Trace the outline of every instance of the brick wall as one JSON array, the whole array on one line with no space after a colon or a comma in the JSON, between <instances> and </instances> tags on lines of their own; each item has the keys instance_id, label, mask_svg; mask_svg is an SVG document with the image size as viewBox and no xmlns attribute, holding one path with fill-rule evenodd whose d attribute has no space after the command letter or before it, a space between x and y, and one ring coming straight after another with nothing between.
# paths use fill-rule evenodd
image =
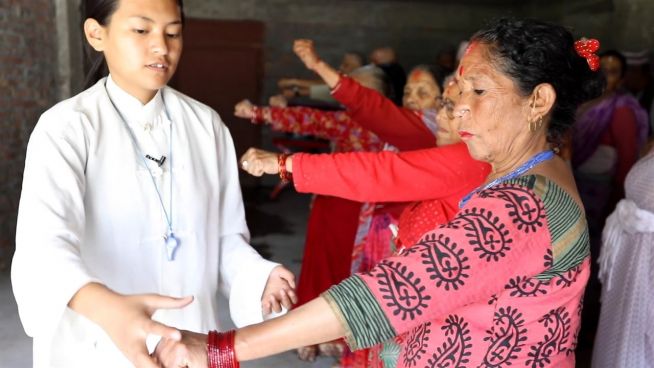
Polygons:
<instances>
[{"instance_id":1,"label":"brick wall","mask_svg":"<svg viewBox=\"0 0 654 368\"><path fill-rule=\"evenodd\" d=\"M56 69L55 22L52 0L0 0L0 270L8 268L14 246L17 207L20 194L25 149L30 134L40 114L55 102L56 90Z\"/></svg>"}]
</instances>

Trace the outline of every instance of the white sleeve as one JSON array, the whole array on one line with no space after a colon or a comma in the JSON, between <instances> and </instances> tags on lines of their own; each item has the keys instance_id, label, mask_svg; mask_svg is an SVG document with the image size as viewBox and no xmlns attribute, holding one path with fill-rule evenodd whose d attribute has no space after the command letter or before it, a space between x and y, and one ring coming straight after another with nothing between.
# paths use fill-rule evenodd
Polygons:
<instances>
[{"instance_id":1,"label":"white sleeve","mask_svg":"<svg viewBox=\"0 0 654 368\"><path fill-rule=\"evenodd\" d=\"M84 207L86 147L82 132L74 130L72 126L61 121L61 117L46 113L41 118L30 138L27 150L22 190L18 214L16 236L16 249L12 264L12 282L20 317L26 333L30 336L52 336L72 296L85 284L97 280L92 277L80 259L80 242L83 237L85 222L85 211Z\"/></svg>"},{"instance_id":2,"label":"white sleeve","mask_svg":"<svg viewBox=\"0 0 654 368\"><path fill-rule=\"evenodd\" d=\"M230 312L233 322L239 327L263 321L261 298L271 270L278 265L261 257L248 243L250 237L246 222L241 190L239 180L237 162L233 143L230 133L219 117L215 115L216 122L217 151L219 155L220 187L220 230L220 262L219 269L223 290L229 297Z\"/></svg>"}]
</instances>

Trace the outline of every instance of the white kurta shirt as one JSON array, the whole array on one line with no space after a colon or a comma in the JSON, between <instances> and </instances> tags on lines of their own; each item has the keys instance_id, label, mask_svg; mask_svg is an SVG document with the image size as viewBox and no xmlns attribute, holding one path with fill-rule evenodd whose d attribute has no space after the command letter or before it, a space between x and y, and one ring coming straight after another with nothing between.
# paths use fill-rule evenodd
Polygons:
<instances>
[{"instance_id":1,"label":"white kurta shirt","mask_svg":"<svg viewBox=\"0 0 654 368\"><path fill-rule=\"evenodd\" d=\"M146 106L121 89L108 77L78 95L54 106L42 115L29 140L18 218L16 248L12 268L12 281L22 323L28 335L34 337L34 367L119 367L131 366L100 328L67 307L69 300L85 284L95 280L122 294L155 293L173 296L194 295L193 303L181 310L159 310L155 316L157 320L174 327L203 332L217 328L216 296L219 289L229 296L232 320L239 326L262 321L260 299L270 271L276 264L265 260L248 244L249 232L246 224L233 143L228 130L214 110L168 87L163 88ZM174 261L167 261L164 238L169 227L151 178L111 100L129 124L143 153L155 157L168 156L161 168L154 161L145 160L153 174L180 245ZM168 157L170 132L172 126L172 157ZM170 184L171 176L173 197L170 210Z\"/></svg>"}]
</instances>

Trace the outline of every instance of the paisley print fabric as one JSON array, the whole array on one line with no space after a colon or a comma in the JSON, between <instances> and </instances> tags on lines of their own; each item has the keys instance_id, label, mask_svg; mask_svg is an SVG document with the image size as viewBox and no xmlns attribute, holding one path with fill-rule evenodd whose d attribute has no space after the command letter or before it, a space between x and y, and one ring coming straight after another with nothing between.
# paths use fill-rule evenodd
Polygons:
<instances>
[{"instance_id":1,"label":"paisley print fabric","mask_svg":"<svg viewBox=\"0 0 654 368\"><path fill-rule=\"evenodd\" d=\"M583 213L571 197L554 183L541 176L525 176L483 191L474 196L452 221L426 233L402 255L385 259L369 272L353 276L324 294L348 330L347 343L354 349L367 347L386 340L390 335L404 335L397 367L573 367L581 301L589 273L589 254L586 224Z\"/></svg>"}]
</instances>

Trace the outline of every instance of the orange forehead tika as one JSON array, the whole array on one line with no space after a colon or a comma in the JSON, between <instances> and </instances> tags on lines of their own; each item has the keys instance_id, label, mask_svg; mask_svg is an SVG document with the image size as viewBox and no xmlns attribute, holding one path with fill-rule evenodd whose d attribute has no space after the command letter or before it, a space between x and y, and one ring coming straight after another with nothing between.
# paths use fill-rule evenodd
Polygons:
<instances>
[{"instance_id":1,"label":"orange forehead tika","mask_svg":"<svg viewBox=\"0 0 654 368\"><path fill-rule=\"evenodd\" d=\"M464 56L469 54L477 45L479 43L476 41L474 41L469 44L464 53ZM462 76L464 71L464 70L463 66L460 66L459 69L459 76Z\"/></svg>"},{"instance_id":2,"label":"orange forehead tika","mask_svg":"<svg viewBox=\"0 0 654 368\"><path fill-rule=\"evenodd\" d=\"M416 82L420 80L425 74L425 72L421 70L416 70L412 72L410 76L410 80L413 82Z\"/></svg>"}]
</instances>

